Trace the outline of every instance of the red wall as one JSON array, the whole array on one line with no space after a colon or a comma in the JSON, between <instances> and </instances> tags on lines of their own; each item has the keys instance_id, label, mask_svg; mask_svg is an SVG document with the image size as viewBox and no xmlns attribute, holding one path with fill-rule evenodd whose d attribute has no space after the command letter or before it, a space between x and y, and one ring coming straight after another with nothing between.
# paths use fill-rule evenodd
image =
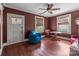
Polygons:
<instances>
[{"instance_id":1,"label":"red wall","mask_svg":"<svg viewBox=\"0 0 79 59\"><path fill-rule=\"evenodd\" d=\"M57 22L56 17L50 17L49 20L49 29L56 31L57 29Z\"/></svg>"},{"instance_id":2,"label":"red wall","mask_svg":"<svg viewBox=\"0 0 79 59\"><path fill-rule=\"evenodd\" d=\"M3 42L7 42L7 13L11 13L15 14L24 15L25 17L25 32L27 32L27 30L34 29L35 29L35 20L34 20L36 15L29 13L21 11L14 9L6 7L4 7L3 14ZM48 19L44 17L45 18L44 23L45 21L44 25L45 23L45 29L48 28Z\"/></svg>"},{"instance_id":3,"label":"red wall","mask_svg":"<svg viewBox=\"0 0 79 59\"><path fill-rule=\"evenodd\" d=\"M59 15L58 16L64 15L67 14L71 14L71 34L78 34L78 26L75 22L75 21L79 16L79 11L76 11L72 12ZM49 29L56 30L57 30L57 18L56 20L57 16L53 16L55 17L50 17L49 22Z\"/></svg>"}]
</instances>

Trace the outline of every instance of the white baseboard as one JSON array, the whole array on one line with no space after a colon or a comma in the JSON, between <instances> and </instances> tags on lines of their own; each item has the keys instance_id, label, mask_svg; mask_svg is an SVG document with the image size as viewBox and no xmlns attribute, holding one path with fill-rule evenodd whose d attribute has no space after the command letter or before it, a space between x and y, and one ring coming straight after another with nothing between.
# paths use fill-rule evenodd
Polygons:
<instances>
[{"instance_id":1,"label":"white baseboard","mask_svg":"<svg viewBox=\"0 0 79 59\"><path fill-rule=\"evenodd\" d=\"M12 45L8 43L3 43L3 47L8 45ZM28 41L28 39L24 39L23 41L16 42L18 43L26 41ZM15 44L14 42L13 44Z\"/></svg>"},{"instance_id":2,"label":"white baseboard","mask_svg":"<svg viewBox=\"0 0 79 59\"><path fill-rule=\"evenodd\" d=\"M7 43L3 43L3 47L9 45Z\"/></svg>"},{"instance_id":3,"label":"white baseboard","mask_svg":"<svg viewBox=\"0 0 79 59\"><path fill-rule=\"evenodd\" d=\"M69 40L69 38L60 36L56 36L59 38Z\"/></svg>"},{"instance_id":4,"label":"white baseboard","mask_svg":"<svg viewBox=\"0 0 79 59\"><path fill-rule=\"evenodd\" d=\"M3 48L3 45L2 48L0 50L0 56L1 56Z\"/></svg>"}]
</instances>

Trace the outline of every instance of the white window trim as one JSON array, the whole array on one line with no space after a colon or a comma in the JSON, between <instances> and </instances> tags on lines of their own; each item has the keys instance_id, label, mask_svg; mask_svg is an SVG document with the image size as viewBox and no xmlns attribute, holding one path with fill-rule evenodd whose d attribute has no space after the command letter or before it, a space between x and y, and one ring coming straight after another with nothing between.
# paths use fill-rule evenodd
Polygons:
<instances>
[{"instance_id":1,"label":"white window trim","mask_svg":"<svg viewBox=\"0 0 79 59\"><path fill-rule=\"evenodd\" d=\"M69 32L66 33L71 34L71 14L65 14L67 15L58 16L57 19L57 31L58 29L58 20L62 17L68 16L69 28L70 29Z\"/></svg>"},{"instance_id":2,"label":"white window trim","mask_svg":"<svg viewBox=\"0 0 79 59\"><path fill-rule=\"evenodd\" d=\"M36 16L35 17L35 30L37 33L36 22L36 18L42 18L43 20L43 28L44 26L44 17ZM44 29L45 29L45 28L44 27ZM43 30L43 32L44 32L44 31Z\"/></svg>"}]
</instances>

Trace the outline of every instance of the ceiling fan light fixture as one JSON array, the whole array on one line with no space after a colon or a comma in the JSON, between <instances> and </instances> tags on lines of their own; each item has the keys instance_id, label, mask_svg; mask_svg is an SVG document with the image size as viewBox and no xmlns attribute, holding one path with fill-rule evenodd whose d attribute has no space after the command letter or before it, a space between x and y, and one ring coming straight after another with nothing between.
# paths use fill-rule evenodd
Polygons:
<instances>
[{"instance_id":1,"label":"ceiling fan light fixture","mask_svg":"<svg viewBox=\"0 0 79 59\"><path fill-rule=\"evenodd\" d=\"M53 13L52 10L48 10L48 13L52 14Z\"/></svg>"}]
</instances>

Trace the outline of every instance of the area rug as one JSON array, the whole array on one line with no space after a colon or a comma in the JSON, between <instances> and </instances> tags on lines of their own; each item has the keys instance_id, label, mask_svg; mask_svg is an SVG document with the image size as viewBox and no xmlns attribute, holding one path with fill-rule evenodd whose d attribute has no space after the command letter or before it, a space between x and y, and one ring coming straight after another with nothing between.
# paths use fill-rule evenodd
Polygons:
<instances>
[{"instance_id":1,"label":"area rug","mask_svg":"<svg viewBox=\"0 0 79 59\"><path fill-rule=\"evenodd\" d=\"M70 56L79 56L79 48L75 47L76 46L71 46L70 49Z\"/></svg>"}]
</instances>

